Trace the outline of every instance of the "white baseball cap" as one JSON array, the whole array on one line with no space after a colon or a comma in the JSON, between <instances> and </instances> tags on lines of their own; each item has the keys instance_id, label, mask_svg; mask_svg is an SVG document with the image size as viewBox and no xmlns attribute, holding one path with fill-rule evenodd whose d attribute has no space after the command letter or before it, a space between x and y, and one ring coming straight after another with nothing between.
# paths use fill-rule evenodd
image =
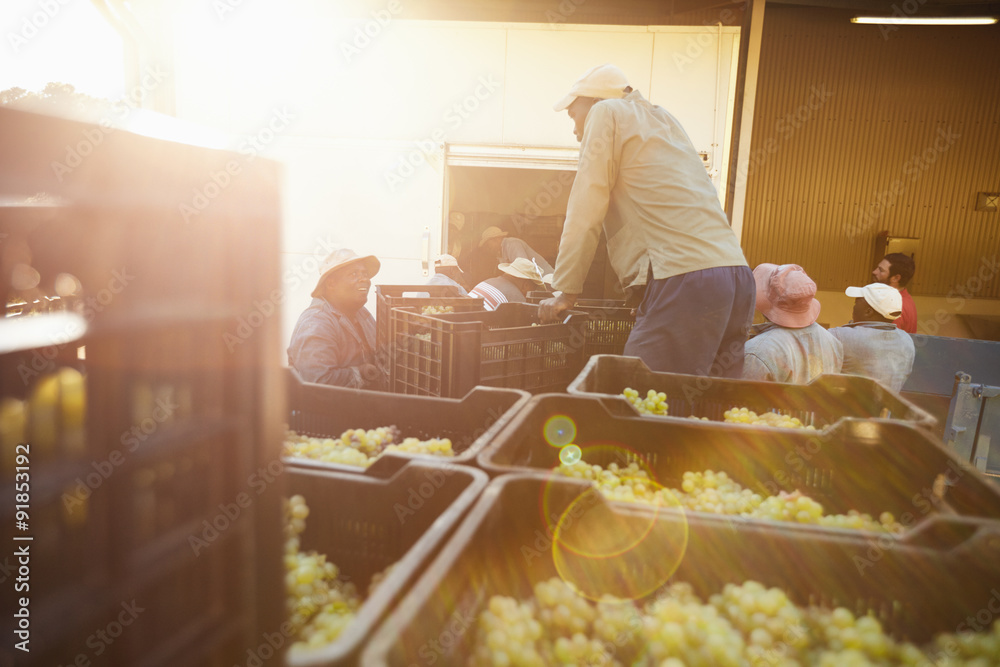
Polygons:
<instances>
[{"instance_id":1,"label":"white baseball cap","mask_svg":"<svg viewBox=\"0 0 1000 667\"><path fill-rule=\"evenodd\" d=\"M902 304L902 298L900 292L895 288L882 283L874 283L861 287L848 287L845 291L846 295L854 298L863 297L868 304L877 312L889 319L894 320L901 316Z\"/></svg>"},{"instance_id":2,"label":"white baseball cap","mask_svg":"<svg viewBox=\"0 0 1000 667\"><path fill-rule=\"evenodd\" d=\"M441 254L436 257L434 264L435 268L448 267L457 267L461 273L462 271L456 258L449 254Z\"/></svg>"},{"instance_id":3,"label":"white baseball cap","mask_svg":"<svg viewBox=\"0 0 1000 667\"><path fill-rule=\"evenodd\" d=\"M577 97L589 97L601 99L608 99L621 98L625 96L624 90L629 84L626 76L617 66L610 64L605 64L594 67L581 77L571 88L568 94L556 103L553 108L556 112L565 110L574 102Z\"/></svg>"}]
</instances>

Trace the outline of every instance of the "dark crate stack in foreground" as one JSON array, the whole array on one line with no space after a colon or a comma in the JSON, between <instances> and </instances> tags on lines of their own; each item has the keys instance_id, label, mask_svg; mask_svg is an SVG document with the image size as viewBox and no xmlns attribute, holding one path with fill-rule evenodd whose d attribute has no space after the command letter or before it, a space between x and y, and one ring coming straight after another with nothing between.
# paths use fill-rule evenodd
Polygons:
<instances>
[{"instance_id":1,"label":"dark crate stack in foreground","mask_svg":"<svg viewBox=\"0 0 1000 667\"><path fill-rule=\"evenodd\" d=\"M137 135L130 131L0 108L0 169L4 207L0 205L0 289L21 315L0 321L0 340L20 330L19 346L0 356L0 399L29 411L23 432L3 431L3 537L9 546L14 536L31 535L30 654L15 653L10 640L0 650L3 660L34 664L194 665L229 666L243 662L263 633L277 631L284 619L280 525L282 400L279 318L266 318L247 336L237 325L281 287L277 257L280 223L277 167L268 160ZM30 455L30 511L26 529L14 530L13 441L22 439ZM85 157L66 167L67 152L95 135L103 138ZM1 624L10 639L18 621L8 614ZM82 379L82 388L51 377ZM229 174L224 187L212 174ZM93 637L104 628L109 641Z\"/></svg>"},{"instance_id":2,"label":"dark crate stack in foreground","mask_svg":"<svg viewBox=\"0 0 1000 667\"><path fill-rule=\"evenodd\" d=\"M562 323L540 324L537 305L522 303L503 303L495 311L424 315L409 307L395 310L393 392L450 397L461 397L476 385L517 388L534 393L564 390L583 367L587 314L576 311L569 311Z\"/></svg>"}]
</instances>

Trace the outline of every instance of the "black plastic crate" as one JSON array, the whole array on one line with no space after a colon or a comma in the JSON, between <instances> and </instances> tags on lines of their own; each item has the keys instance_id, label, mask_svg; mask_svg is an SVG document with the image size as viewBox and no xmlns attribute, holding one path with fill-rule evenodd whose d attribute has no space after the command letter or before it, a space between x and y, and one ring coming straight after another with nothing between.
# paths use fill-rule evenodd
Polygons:
<instances>
[{"instance_id":1,"label":"black plastic crate","mask_svg":"<svg viewBox=\"0 0 1000 667\"><path fill-rule=\"evenodd\" d=\"M623 353L625 345L634 325L635 319L635 309L625 307L625 300L603 299L578 299L572 309L586 312L589 316L584 353L585 360L597 354L619 355ZM547 292L534 291L527 294L527 302L537 304L553 295Z\"/></svg>"},{"instance_id":2,"label":"black plastic crate","mask_svg":"<svg viewBox=\"0 0 1000 667\"><path fill-rule=\"evenodd\" d=\"M797 418L804 424L820 429L833 425L843 418L888 418L905 421L927 428L933 427L937 420L932 415L873 379L853 375L825 374L804 385L697 376L653 371L639 358L608 355L591 357L579 376L567 387L567 393L585 395L619 396L626 387L632 387L644 398L649 388L667 395L668 418L706 417L711 420L722 421L724 412L734 407L745 407L759 414L774 411Z\"/></svg>"},{"instance_id":3,"label":"black plastic crate","mask_svg":"<svg viewBox=\"0 0 1000 667\"><path fill-rule=\"evenodd\" d=\"M892 513L904 528L914 527L932 515L953 514L974 518L1000 519L1000 489L921 429L903 422L847 419L822 432L799 429L752 429L743 425L679 419L649 419L627 413L624 399L553 394L536 396L495 436L493 443L478 456L480 467L492 475L556 469L561 448L551 445L545 436L561 429L563 439L580 446L584 462L605 467L614 462L623 467L633 461L641 463L657 484L680 489L683 472L723 471L741 485L765 496L798 490L824 505L824 514L843 514L853 509L878 517L884 510ZM810 529L808 524L787 524ZM820 530L850 530L816 527Z\"/></svg>"},{"instance_id":4,"label":"black plastic crate","mask_svg":"<svg viewBox=\"0 0 1000 667\"><path fill-rule=\"evenodd\" d=\"M375 285L376 303L376 349L380 360L390 371L390 387L393 386L392 376L394 353L391 344L394 339L393 335L395 319L393 308L407 307L421 309L428 306L441 307L452 307L455 312L484 312L483 300L478 297L462 296L454 286L442 285L428 285ZM428 297L404 296L415 293L428 294Z\"/></svg>"},{"instance_id":5,"label":"black plastic crate","mask_svg":"<svg viewBox=\"0 0 1000 667\"><path fill-rule=\"evenodd\" d=\"M574 305L574 309L581 310L589 315L584 351L585 359L589 359L595 355L618 355L622 354L635 322L634 310L623 306L614 306L579 304Z\"/></svg>"},{"instance_id":6,"label":"black plastic crate","mask_svg":"<svg viewBox=\"0 0 1000 667\"><path fill-rule=\"evenodd\" d=\"M688 582L703 601L729 583L739 585L750 579L785 591L793 603L802 606L845 607L857 615L873 613L893 637L923 645L940 632L953 632L986 607L1000 582L1000 570L994 565L1000 552L1000 531L995 523L938 519L923 530L885 543L839 535L810 535L759 523L737 523L712 517L693 517L665 511L658 514L635 512L626 505L606 503L578 481L536 474L507 476L494 480L436 559L373 638L360 663L366 667L405 666L414 664L463 665L472 648L477 617L493 594L530 598L534 584L560 575L595 596L602 591L644 603L656 598L662 584ZM636 538L614 558L572 549L592 535L608 535L609 525L621 536Z\"/></svg>"},{"instance_id":7,"label":"black plastic crate","mask_svg":"<svg viewBox=\"0 0 1000 667\"><path fill-rule=\"evenodd\" d=\"M570 311L562 323L540 324L538 305L519 303L504 303L497 310L478 313L458 313L432 316L419 314L412 309L396 309L394 381L393 391L400 393L454 397L461 396L477 385L526 389L531 392L563 391L583 366L588 314L576 310Z\"/></svg>"},{"instance_id":8,"label":"black plastic crate","mask_svg":"<svg viewBox=\"0 0 1000 667\"><path fill-rule=\"evenodd\" d=\"M300 434L315 437L338 437L347 429L361 428L368 429L396 425L403 437L434 438L450 438L455 457L431 459L437 461L475 465L476 457L495 435L531 398L524 390L476 386L461 398L387 395L383 393L303 382L293 368L286 370L288 427ZM358 471L354 467L296 458L289 460L297 465ZM396 452L384 456L411 457L415 455Z\"/></svg>"},{"instance_id":9,"label":"black plastic crate","mask_svg":"<svg viewBox=\"0 0 1000 667\"><path fill-rule=\"evenodd\" d=\"M574 308L585 306L592 307L615 308L625 308L625 299L578 299L575 303ZM554 297L553 293L542 291L529 291L526 295L527 303L538 304L543 300Z\"/></svg>"},{"instance_id":10,"label":"black plastic crate","mask_svg":"<svg viewBox=\"0 0 1000 667\"><path fill-rule=\"evenodd\" d=\"M357 655L382 619L418 577L478 497L488 481L486 474L469 466L443 465L421 460L382 459L362 474L288 466L285 470L288 495L302 494L310 510L300 545L302 551L316 550L338 567L342 577L355 584L358 592L364 596L374 575L394 566L372 595L366 597L356 616L337 640L323 648L303 653L288 652L285 663L291 667L309 667L356 664Z\"/></svg>"}]
</instances>

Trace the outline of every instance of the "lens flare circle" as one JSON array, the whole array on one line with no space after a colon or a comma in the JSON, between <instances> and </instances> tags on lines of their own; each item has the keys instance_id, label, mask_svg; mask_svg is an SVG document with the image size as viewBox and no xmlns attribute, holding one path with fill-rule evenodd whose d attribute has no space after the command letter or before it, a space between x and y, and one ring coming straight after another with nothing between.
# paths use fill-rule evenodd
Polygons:
<instances>
[{"instance_id":1,"label":"lens flare circle","mask_svg":"<svg viewBox=\"0 0 1000 667\"><path fill-rule=\"evenodd\" d=\"M651 480L656 480L652 469L643 455L616 441L601 440L575 445L581 449L581 460L589 464L597 464L606 469L611 463L615 463L620 469L627 468L629 464L635 463ZM547 484L542 487L541 498L541 513L546 523L546 529L551 534L559 520L561 510L551 507L548 490L551 485ZM560 479L564 477L559 471L561 465L574 465L561 462L561 455L556 466L550 472L550 479Z\"/></svg>"},{"instance_id":2,"label":"lens flare circle","mask_svg":"<svg viewBox=\"0 0 1000 667\"><path fill-rule=\"evenodd\" d=\"M624 600L637 600L648 596L666 584L682 562L688 543L688 526L684 508L676 495L647 476L619 476L624 485L641 484L646 486L648 502L641 502L611 499L595 484L584 486L581 479L573 479L554 472L550 478L544 500L547 514L556 523L551 535L553 562L560 577L586 598L597 601L608 595ZM599 461L610 466L607 454L623 448L602 445L595 448L582 448L584 461ZM603 450L605 455L590 458Z\"/></svg>"},{"instance_id":3,"label":"lens flare circle","mask_svg":"<svg viewBox=\"0 0 1000 667\"><path fill-rule=\"evenodd\" d=\"M570 444L561 448L559 454L559 458L562 464L569 465L573 465L582 459L582 452L580 447L574 444Z\"/></svg>"},{"instance_id":4,"label":"lens flare circle","mask_svg":"<svg viewBox=\"0 0 1000 667\"><path fill-rule=\"evenodd\" d=\"M552 447L561 448L574 442L576 438L577 432L576 424L570 417L563 415L555 415L546 421L543 427L543 435L547 443Z\"/></svg>"}]
</instances>

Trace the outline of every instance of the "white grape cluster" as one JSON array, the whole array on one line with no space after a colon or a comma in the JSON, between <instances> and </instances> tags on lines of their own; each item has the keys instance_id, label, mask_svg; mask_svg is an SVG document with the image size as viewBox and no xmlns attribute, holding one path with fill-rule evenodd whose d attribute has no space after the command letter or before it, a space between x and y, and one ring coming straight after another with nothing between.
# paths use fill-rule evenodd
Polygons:
<instances>
[{"instance_id":1,"label":"white grape cluster","mask_svg":"<svg viewBox=\"0 0 1000 667\"><path fill-rule=\"evenodd\" d=\"M625 467L621 467L612 461L605 470L599 465L592 465L580 460L571 464L562 463L556 472L569 477L590 480L608 499L626 502L640 502L665 506L677 506L677 501L671 498L670 491L651 482L648 473L635 462L631 462Z\"/></svg>"},{"instance_id":2,"label":"white grape cluster","mask_svg":"<svg viewBox=\"0 0 1000 667\"><path fill-rule=\"evenodd\" d=\"M682 507L686 510L819 525L831 527L873 531L901 532L903 527L890 512L883 512L876 520L870 515L853 510L846 514L826 515L821 504L797 490L790 493L782 491L776 496L764 496L742 486L723 471L684 472L680 489L662 487L650 479L648 473L633 462L623 469L613 462L606 469L581 460L571 464L561 464L555 472L570 477L589 480L608 498L615 501L647 503L665 507Z\"/></svg>"},{"instance_id":3,"label":"white grape cluster","mask_svg":"<svg viewBox=\"0 0 1000 667\"><path fill-rule=\"evenodd\" d=\"M433 315L450 313L454 312L454 306L427 305L422 307L421 312L422 315Z\"/></svg>"},{"instance_id":4,"label":"white grape cluster","mask_svg":"<svg viewBox=\"0 0 1000 667\"><path fill-rule=\"evenodd\" d=\"M575 593L572 587L557 577L535 584L533 598L520 600L506 596L493 596L478 617L469 666L501 665L512 667L535 667L545 665L593 665L649 667L735 667L762 665L786 667L847 667L903 665L916 666L938 665L980 667L997 664L1000 659L1000 620L984 633L939 634L924 650L912 643L893 640L874 616L856 616L845 608L798 607L780 588L768 588L752 579L740 585L730 584L704 602L687 582L673 583L644 604L607 597L594 604ZM951 646L950 656L954 656L956 644L959 655L932 662Z\"/></svg>"},{"instance_id":5,"label":"white grape cluster","mask_svg":"<svg viewBox=\"0 0 1000 667\"><path fill-rule=\"evenodd\" d=\"M902 527L891 513L885 511L876 519L867 514L852 510L842 515L826 515L821 504L797 490L790 493L782 491L776 496L763 496L743 487L725 473L708 470L703 472L685 472L682 477L681 490L671 489L682 505L687 509L749 517L872 531L900 532Z\"/></svg>"},{"instance_id":6,"label":"white grape cluster","mask_svg":"<svg viewBox=\"0 0 1000 667\"><path fill-rule=\"evenodd\" d=\"M285 515L285 558L287 609L296 640L292 647L293 652L317 648L335 641L354 618L361 601L353 585L339 580L339 569L332 563L327 561L325 555L312 551L300 552L300 535L304 530L309 511L304 498L298 494L284 501Z\"/></svg>"},{"instance_id":7,"label":"white grape cluster","mask_svg":"<svg viewBox=\"0 0 1000 667\"><path fill-rule=\"evenodd\" d=\"M650 389L644 398L640 398L638 391L630 387L626 387L623 391L622 394L636 409L640 414L661 415L668 415L668 406L666 394Z\"/></svg>"},{"instance_id":8,"label":"white grape cluster","mask_svg":"<svg viewBox=\"0 0 1000 667\"><path fill-rule=\"evenodd\" d=\"M319 438L302 435L290 430L286 430L283 452L283 456L305 458L327 462L360 467L368 467L383 453L388 451L449 457L455 456L450 439L444 438L434 438L424 441L414 437L408 437L401 440L399 429L394 426L367 429L348 429L338 438Z\"/></svg>"},{"instance_id":9,"label":"white grape cluster","mask_svg":"<svg viewBox=\"0 0 1000 667\"><path fill-rule=\"evenodd\" d=\"M795 428L815 430L814 425L805 425L799 418L781 414L773 411L759 414L745 407L733 407L723 413L724 422L729 423L770 426L784 428ZM638 391L627 386L621 393L636 409L640 414L657 415L663 416L668 415L668 404L666 394L652 389L648 390L645 397L641 399ZM691 414L690 419L710 421L708 417L699 417Z\"/></svg>"},{"instance_id":10,"label":"white grape cluster","mask_svg":"<svg viewBox=\"0 0 1000 667\"><path fill-rule=\"evenodd\" d=\"M729 423L735 423L757 425L761 425L784 428L795 428L811 430L816 430L813 425L804 425L800 419L772 411L767 412L759 415L745 407L734 407L724 412L724 422Z\"/></svg>"}]
</instances>

